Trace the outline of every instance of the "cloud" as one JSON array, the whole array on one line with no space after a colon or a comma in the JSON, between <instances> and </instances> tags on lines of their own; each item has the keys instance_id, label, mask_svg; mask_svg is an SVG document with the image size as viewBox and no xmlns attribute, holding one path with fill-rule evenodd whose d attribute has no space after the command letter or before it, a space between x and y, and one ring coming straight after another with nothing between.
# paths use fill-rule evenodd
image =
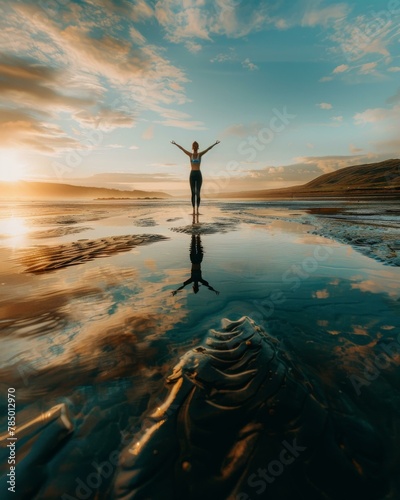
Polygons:
<instances>
[{"instance_id":1,"label":"cloud","mask_svg":"<svg viewBox=\"0 0 400 500\"><path fill-rule=\"evenodd\" d=\"M239 123L231 125L222 132L221 137L229 137L231 136L243 138L256 134L263 128L266 126L260 122L253 122L247 124Z\"/></svg>"},{"instance_id":2,"label":"cloud","mask_svg":"<svg viewBox=\"0 0 400 500\"><path fill-rule=\"evenodd\" d=\"M398 131L398 124L400 120L400 89L395 95L388 99L388 102L394 106L383 108L371 108L354 115L354 121L357 126L368 126L372 135L370 141L375 147L377 151L384 152L389 156L400 154L400 143Z\"/></svg>"},{"instance_id":3,"label":"cloud","mask_svg":"<svg viewBox=\"0 0 400 500\"><path fill-rule=\"evenodd\" d=\"M390 50L391 46L396 40L400 33L400 25L390 16L381 16L373 10L369 10L367 14L358 15L349 19L344 18L334 23L333 28L333 32L329 37L336 44L335 52L339 53L349 61L357 61L371 54L378 54L386 57L390 56Z\"/></svg>"},{"instance_id":4,"label":"cloud","mask_svg":"<svg viewBox=\"0 0 400 500\"><path fill-rule=\"evenodd\" d=\"M188 1L185 10L180 3L173 0L167 0L162 2L160 1L156 3L155 10L156 18L159 23L165 30L167 38L172 42L176 43L185 42L192 39L199 40L206 40L211 41L209 34L210 27L208 17L205 10L196 6L197 2Z\"/></svg>"},{"instance_id":5,"label":"cloud","mask_svg":"<svg viewBox=\"0 0 400 500\"><path fill-rule=\"evenodd\" d=\"M230 48L228 52L216 54L213 58L209 59L211 63L213 63L239 62L240 59L236 52L234 48ZM250 71L254 71L259 70L259 67L248 57L241 61L241 66L245 69Z\"/></svg>"},{"instance_id":6,"label":"cloud","mask_svg":"<svg viewBox=\"0 0 400 500\"><path fill-rule=\"evenodd\" d=\"M126 17L134 21L142 21L152 17L154 14L152 7L144 0L135 0L131 2L127 0L120 0L116 1L108 0L85 0L86 3L106 11L108 15L114 16L116 15Z\"/></svg>"},{"instance_id":7,"label":"cloud","mask_svg":"<svg viewBox=\"0 0 400 500\"><path fill-rule=\"evenodd\" d=\"M343 116L333 116L332 119L333 121L338 122L342 122L343 120Z\"/></svg>"},{"instance_id":8,"label":"cloud","mask_svg":"<svg viewBox=\"0 0 400 500\"><path fill-rule=\"evenodd\" d=\"M329 110L333 108L332 104L324 102L321 103L317 104L316 104L320 109Z\"/></svg>"},{"instance_id":9,"label":"cloud","mask_svg":"<svg viewBox=\"0 0 400 500\"><path fill-rule=\"evenodd\" d=\"M167 119L169 120L156 121L156 123L166 126L180 128L190 130L206 130L206 128L203 123L204 122L198 121L190 121L174 119Z\"/></svg>"},{"instance_id":10,"label":"cloud","mask_svg":"<svg viewBox=\"0 0 400 500\"><path fill-rule=\"evenodd\" d=\"M82 183L82 185L92 185L101 183L116 184L132 184L140 182L152 182L156 183L162 181L169 181L179 178L175 175L168 172L161 172L148 174L144 173L111 172L106 172L93 175L89 177L70 179L73 182Z\"/></svg>"},{"instance_id":11,"label":"cloud","mask_svg":"<svg viewBox=\"0 0 400 500\"><path fill-rule=\"evenodd\" d=\"M185 85L188 81L183 71L166 59L164 48L148 43L143 33L142 24L134 24L154 19L155 11L145 0L86 0L84 5L76 2L38 3L28 0L23 0L3 6L4 27L0 41L0 49L5 55L0 60L0 106L6 109L20 110L23 117L19 131L15 121L9 125L3 142L11 142L10 131L16 134L13 143L42 151L56 153L70 147L74 149L85 148L85 144L78 143L86 133L78 130L76 125L84 129L91 128L108 132L116 129L134 127L144 108L159 113L160 118L166 118L168 107L188 102L185 92ZM203 125L186 115L173 121L159 120L163 125L199 128ZM200 50L197 43L187 39L188 46L191 51ZM62 130L68 119L72 122L68 129ZM47 142L40 145L41 138ZM21 59L20 54L27 55Z\"/></svg>"},{"instance_id":12,"label":"cloud","mask_svg":"<svg viewBox=\"0 0 400 500\"><path fill-rule=\"evenodd\" d=\"M53 154L70 149L84 149L84 147L80 142L64 133L56 124L47 123L25 111L5 109L0 109L0 147L18 147L46 154Z\"/></svg>"},{"instance_id":13,"label":"cloud","mask_svg":"<svg viewBox=\"0 0 400 500\"><path fill-rule=\"evenodd\" d=\"M359 71L360 74L368 74L373 73L377 65L377 62L371 62L369 63L362 64Z\"/></svg>"},{"instance_id":14,"label":"cloud","mask_svg":"<svg viewBox=\"0 0 400 500\"><path fill-rule=\"evenodd\" d=\"M300 165L311 167L316 171L319 171L319 175L336 171L349 166L362 164L374 161L379 161L380 157L374 154L367 153L363 155L337 156L307 157L301 157L297 159Z\"/></svg>"},{"instance_id":15,"label":"cloud","mask_svg":"<svg viewBox=\"0 0 400 500\"><path fill-rule=\"evenodd\" d=\"M160 167L159 172L149 173L131 173L126 171L114 172L106 172L86 177L68 177L68 184L90 187L102 187L126 190L138 189L137 190L166 192L172 194L187 195L188 186L187 179L182 177L180 174L171 173L164 167ZM60 182L60 178L47 176L44 180L54 182Z\"/></svg>"},{"instance_id":16,"label":"cloud","mask_svg":"<svg viewBox=\"0 0 400 500\"><path fill-rule=\"evenodd\" d=\"M238 56L237 55L234 49L235 48L230 48L230 50L229 51L224 53L220 53L216 55L211 59L210 60L211 63L221 63L233 61L236 61Z\"/></svg>"},{"instance_id":17,"label":"cloud","mask_svg":"<svg viewBox=\"0 0 400 500\"><path fill-rule=\"evenodd\" d=\"M368 123L374 123L382 120L386 118L387 114L387 110L380 108L374 109L368 109L362 112L356 113L354 116L354 120L356 125L364 125Z\"/></svg>"},{"instance_id":18,"label":"cloud","mask_svg":"<svg viewBox=\"0 0 400 500\"><path fill-rule=\"evenodd\" d=\"M249 4L235 0L186 0L184 9L181 1L175 0L156 1L155 8L155 17L164 30L168 40L174 43L185 43L189 41L195 41L212 42L214 35L222 35L232 38L240 38L263 28L269 20L266 7L260 3L256 10Z\"/></svg>"},{"instance_id":19,"label":"cloud","mask_svg":"<svg viewBox=\"0 0 400 500\"><path fill-rule=\"evenodd\" d=\"M74 89L70 90L69 94L61 92L60 87L65 76L65 72L61 70L34 63L25 59L13 56L4 56L0 58L0 92L5 102L11 102L18 105L39 109L43 111L45 109L53 111L71 111L93 105L95 101L87 90L82 88L77 91Z\"/></svg>"},{"instance_id":20,"label":"cloud","mask_svg":"<svg viewBox=\"0 0 400 500\"><path fill-rule=\"evenodd\" d=\"M128 149L131 150L135 150L139 149L139 147L135 145L130 146Z\"/></svg>"},{"instance_id":21,"label":"cloud","mask_svg":"<svg viewBox=\"0 0 400 500\"><path fill-rule=\"evenodd\" d=\"M333 77L329 76L325 76L323 77L318 81L322 83L332 81L333 79Z\"/></svg>"},{"instance_id":22,"label":"cloud","mask_svg":"<svg viewBox=\"0 0 400 500\"><path fill-rule=\"evenodd\" d=\"M167 168L175 167L178 165L175 163L162 163L156 162L158 163L153 163L150 165L156 167L160 167Z\"/></svg>"},{"instance_id":23,"label":"cloud","mask_svg":"<svg viewBox=\"0 0 400 500\"><path fill-rule=\"evenodd\" d=\"M368 109L362 112L354 114L354 120L356 125L364 125L370 123L376 123L385 121L390 120L398 120L400 117L400 106L396 106L392 108L378 108Z\"/></svg>"},{"instance_id":24,"label":"cloud","mask_svg":"<svg viewBox=\"0 0 400 500\"><path fill-rule=\"evenodd\" d=\"M349 166L363 164L382 160L388 157L377 154L366 153L357 155L339 156L303 157L297 158L295 163L278 167L274 166L267 166L260 169L242 170L239 175L230 179L229 189L240 191L249 190L269 189L304 184L323 174L336 171Z\"/></svg>"},{"instance_id":25,"label":"cloud","mask_svg":"<svg viewBox=\"0 0 400 500\"><path fill-rule=\"evenodd\" d=\"M386 156L393 156L398 158L400 154L400 138L397 136L393 136L395 137L390 138L380 141L378 141L374 143L378 151L383 151Z\"/></svg>"},{"instance_id":26,"label":"cloud","mask_svg":"<svg viewBox=\"0 0 400 500\"><path fill-rule=\"evenodd\" d=\"M62 131L66 120L70 119L83 128L100 128L107 131L134 126L143 109L156 112L160 106L167 107L188 102L185 92L185 85L188 81L185 73L166 58L164 49L148 43L141 31L141 25L133 26L132 22L141 22L154 18L154 9L143 0L128 1L124 0L86 0L85 5L73 2L35 3L29 0L4 5L4 27L0 35L0 50L7 55L0 59L0 98L4 108L20 109L35 120L35 127L57 130L57 141L52 141L51 150L59 144L62 149L68 143L76 145L77 140L73 137L68 138L74 125ZM188 115L180 120L182 127L193 126L193 122ZM22 140L20 132L16 140L20 145ZM48 135L39 133L36 140ZM49 150L44 143L39 149ZM193 44L190 50L198 50Z\"/></svg>"},{"instance_id":27,"label":"cloud","mask_svg":"<svg viewBox=\"0 0 400 500\"><path fill-rule=\"evenodd\" d=\"M185 46L190 52L195 53L196 53L202 50L202 45L198 43L191 41L187 41L185 44Z\"/></svg>"},{"instance_id":28,"label":"cloud","mask_svg":"<svg viewBox=\"0 0 400 500\"><path fill-rule=\"evenodd\" d=\"M133 116L123 111L116 110L105 107L102 107L95 115L93 112L83 111L74 114L74 118L84 127L96 128L96 129L108 132L118 128L132 128L135 124L135 120Z\"/></svg>"},{"instance_id":29,"label":"cloud","mask_svg":"<svg viewBox=\"0 0 400 500\"><path fill-rule=\"evenodd\" d=\"M259 68L257 65L252 62L251 62L249 58L247 58L243 61L242 62L242 66L250 71L258 70Z\"/></svg>"},{"instance_id":30,"label":"cloud","mask_svg":"<svg viewBox=\"0 0 400 500\"><path fill-rule=\"evenodd\" d=\"M41 11L25 4L14 7L16 11L25 18L27 23L32 17L31 26L32 36L46 36L57 48L68 66L73 67L84 68L86 72L104 76L115 84L127 83L132 77L151 72L152 62L139 47L134 47L129 41L113 35L111 31L100 29L96 39L78 18L76 23L64 27L60 25L53 19L47 16Z\"/></svg>"},{"instance_id":31,"label":"cloud","mask_svg":"<svg viewBox=\"0 0 400 500\"><path fill-rule=\"evenodd\" d=\"M301 25L307 27L314 27L318 25L326 26L330 22L346 18L349 11L349 6L344 3L340 3L320 8L314 7L306 11L301 21Z\"/></svg>"},{"instance_id":32,"label":"cloud","mask_svg":"<svg viewBox=\"0 0 400 500\"><path fill-rule=\"evenodd\" d=\"M276 167L270 166L257 170L251 170L244 173L240 180L244 183L252 184L253 185L252 189L258 189L267 188L270 183L280 182L284 182L292 185L305 183L319 175L319 169L314 165L308 165L299 163L298 164Z\"/></svg>"},{"instance_id":33,"label":"cloud","mask_svg":"<svg viewBox=\"0 0 400 500\"><path fill-rule=\"evenodd\" d=\"M387 71L392 72L400 72L400 67L398 66L391 66L393 67L389 67L387 70Z\"/></svg>"},{"instance_id":34,"label":"cloud","mask_svg":"<svg viewBox=\"0 0 400 500\"><path fill-rule=\"evenodd\" d=\"M334 68L333 73L336 74L345 72L349 70L349 66L346 64L342 64Z\"/></svg>"},{"instance_id":35,"label":"cloud","mask_svg":"<svg viewBox=\"0 0 400 500\"><path fill-rule=\"evenodd\" d=\"M363 150L362 148L358 148L352 144L349 145L349 150L352 154L356 154L362 152Z\"/></svg>"},{"instance_id":36,"label":"cloud","mask_svg":"<svg viewBox=\"0 0 400 500\"><path fill-rule=\"evenodd\" d=\"M165 168L160 165L163 170L162 172L148 173L108 172L93 175L89 177L68 178L68 184L91 187L105 187L126 190L137 189L142 190L161 191L165 192L176 191L177 187L183 189L182 193L187 193L187 180L176 174L165 171ZM59 179L45 179L50 180L59 181Z\"/></svg>"},{"instance_id":37,"label":"cloud","mask_svg":"<svg viewBox=\"0 0 400 500\"><path fill-rule=\"evenodd\" d=\"M281 30L285 30L289 28L288 20L280 18L282 19L277 19L275 22L275 27Z\"/></svg>"},{"instance_id":38,"label":"cloud","mask_svg":"<svg viewBox=\"0 0 400 500\"><path fill-rule=\"evenodd\" d=\"M285 30L292 27L300 26L304 28L312 28L321 27L326 28L330 27L339 20L345 19L350 12L350 7L345 3L338 3L326 6L322 6L323 0L305 0L301 2L269 2L269 8L267 22L271 23L274 28L281 30Z\"/></svg>"}]
</instances>

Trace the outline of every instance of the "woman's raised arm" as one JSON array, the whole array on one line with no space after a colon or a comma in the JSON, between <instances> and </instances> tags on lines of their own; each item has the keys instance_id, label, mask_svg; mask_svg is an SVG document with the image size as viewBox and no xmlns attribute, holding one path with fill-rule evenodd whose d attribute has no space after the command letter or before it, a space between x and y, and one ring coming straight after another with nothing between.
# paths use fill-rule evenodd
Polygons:
<instances>
[{"instance_id":1,"label":"woman's raised arm","mask_svg":"<svg viewBox=\"0 0 400 500\"><path fill-rule=\"evenodd\" d=\"M181 146L174 141L172 139L171 144L175 145L180 149L186 154L189 156L192 154L186 150Z\"/></svg>"},{"instance_id":2,"label":"woman's raised arm","mask_svg":"<svg viewBox=\"0 0 400 500\"><path fill-rule=\"evenodd\" d=\"M218 139L217 141L205 150L200 153L201 156L208 152L211 149L216 145L220 143L220 142Z\"/></svg>"}]
</instances>

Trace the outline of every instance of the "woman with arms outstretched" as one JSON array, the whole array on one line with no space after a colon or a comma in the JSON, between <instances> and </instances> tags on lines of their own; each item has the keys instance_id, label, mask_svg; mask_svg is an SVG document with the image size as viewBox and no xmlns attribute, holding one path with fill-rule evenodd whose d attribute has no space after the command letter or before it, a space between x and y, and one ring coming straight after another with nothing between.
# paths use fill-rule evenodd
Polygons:
<instances>
[{"instance_id":1,"label":"woman with arms outstretched","mask_svg":"<svg viewBox=\"0 0 400 500\"><path fill-rule=\"evenodd\" d=\"M193 142L192 147L192 153L186 150L181 146L174 141L170 142L175 145L185 153L190 159L191 171L189 181L190 181L191 193L192 194L191 198L193 210L193 214L195 214L195 206L197 206L197 213L199 213L199 208L201 200L201 196L202 176L200 169L201 161L202 156L206 153L216 145L221 142L217 140L216 142L202 152L199 152L199 144L195 141Z\"/></svg>"}]
</instances>

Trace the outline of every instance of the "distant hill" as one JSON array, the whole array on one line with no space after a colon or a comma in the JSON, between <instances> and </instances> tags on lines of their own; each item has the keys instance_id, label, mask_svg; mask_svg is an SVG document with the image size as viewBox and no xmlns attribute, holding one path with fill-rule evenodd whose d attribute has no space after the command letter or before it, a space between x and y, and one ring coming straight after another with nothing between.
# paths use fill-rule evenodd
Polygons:
<instances>
[{"instance_id":1,"label":"distant hill","mask_svg":"<svg viewBox=\"0 0 400 500\"><path fill-rule=\"evenodd\" d=\"M297 198L320 197L337 197L344 196L348 197L390 195L400 195L400 159L391 159L378 163L366 164L347 167L330 173L324 174L303 185L294 186L287 188L229 193L221 193L218 197L225 198Z\"/></svg>"},{"instance_id":2,"label":"distant hill","mask_svg":"<svg viewBox=\"0 0 400 500\"><path fill-rule=\"evenodd\" d=\"M168 198L172 196L162 192L158 192L134 190L131 191L106 188L88 187L57 183L37 182L20 181L15 183L5 182L0 182L0 199L27 199L31 200L40 199L88 199L101 198L124 199L159 198Z\"/></svg>"}]
</instances>

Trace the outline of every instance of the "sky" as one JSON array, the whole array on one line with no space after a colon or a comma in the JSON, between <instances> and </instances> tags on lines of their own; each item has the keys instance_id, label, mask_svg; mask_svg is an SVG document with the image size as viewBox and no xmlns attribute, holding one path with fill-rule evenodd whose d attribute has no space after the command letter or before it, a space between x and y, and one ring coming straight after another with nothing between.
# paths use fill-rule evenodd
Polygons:
<instances>
[{"instance_id":1,"label":"sky","mask_svg":"<svg viewBox=\"0 0 400 500\"><path fill-rule=\"evenodd\" d=\"M304 183L324 173L353 165L400 157L400 139L398 132L400 111L400 0L361 0L337 3L326 0L293 0L259 1L229 0L78 0L2 0L0 4L0 180L37 180L132 189L156 190L178 195L187 193L190 166L187 157L169 142L174 140L188 150L195 139L203 150L217 140L222 141L202 158L205 193L276 188Z\"/></svg>"}]
</instances>

